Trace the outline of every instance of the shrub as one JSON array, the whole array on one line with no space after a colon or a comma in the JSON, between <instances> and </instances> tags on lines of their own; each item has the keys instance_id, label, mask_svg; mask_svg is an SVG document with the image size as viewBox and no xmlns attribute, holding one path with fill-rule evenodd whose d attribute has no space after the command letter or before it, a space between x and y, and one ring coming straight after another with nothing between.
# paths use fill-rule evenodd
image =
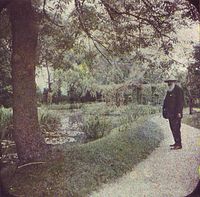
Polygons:
<instances>
[{"instance_id":1,"label":"shrub","mask_svg":"<svg viewBox=\"0 0 200 197\"><path fill-rule=\"evenodd\" d=\"M107 134L111 131L112 127L111 121L109 120L105 117L97 116L98 115L94 116L91 115L86 118L84 118L83 123L80 127L81 131L83 131L85 133L88 140L94 140L102 137Z\"/></svg>"},{"instance_id":2,"label":"shrub","mask_svg":"<svg viewBox=\"0 0 200 197\"><path fill-rule=\"evenodd\" d=\"M118 107L114 106L108 106L107 107L105 103L96 103L94 104L86 105L82 108L83 112L86 116L89 115L89 118L84 120L83 127L85 128L81 128L86 134L87 137L94 140L101 137L105 135L103 132L103 129L98 130L97 127L102 127L98 124L98 120L106 120L111 126L108 128L111 130L117 127L120 131L124 131L130 128L131 128L132 123L133 123L139 118L142 116L150 115L159 112L159 107L148 105L138 105L134 103L127 105ZM87 130L86 132L84 131ZM111 131L107 132L108 133Z\"/></svg>"},{"instance_id":3,"label":"shrub","mask_svg":"<svg viewBox=\"0 0 200 197\"><path fill-rule=\"evenodd\" d=\"M137 119L143 116L154 114L158 112L159 110L159 108L154 106L144 105L140 105L132 104L128 106L122 114L121 119L120 117L120 121L121 125L124 125L126 129L126 125L129 125L136 121Z\"/></svg>"}]
</instances>

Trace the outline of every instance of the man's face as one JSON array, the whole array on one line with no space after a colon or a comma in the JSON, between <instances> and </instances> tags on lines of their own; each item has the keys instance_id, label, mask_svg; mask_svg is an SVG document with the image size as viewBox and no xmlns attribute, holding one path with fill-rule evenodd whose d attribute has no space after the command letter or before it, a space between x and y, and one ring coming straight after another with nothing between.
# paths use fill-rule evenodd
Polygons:
<instances>
[{"instance_id":1,"label":"man's face","mask_svg":"<svg viewBox=\"0 0 200 197\"><path fill-rule=\"evenodd\" d=\"M169 87L171 87L173 83L172 81L169 81L168 84Z\"/></svg>"},{"instance_id":2,"label":"man's face","mask_svg":"<svg viewBox=\"0 0 200 197\"><path fill-rule=\"evenodd\" d=\"M168 81L168 85L169 89L170 87L174 87L172 86L176 83L172 81Z\"/></svg>"}]
</instances>

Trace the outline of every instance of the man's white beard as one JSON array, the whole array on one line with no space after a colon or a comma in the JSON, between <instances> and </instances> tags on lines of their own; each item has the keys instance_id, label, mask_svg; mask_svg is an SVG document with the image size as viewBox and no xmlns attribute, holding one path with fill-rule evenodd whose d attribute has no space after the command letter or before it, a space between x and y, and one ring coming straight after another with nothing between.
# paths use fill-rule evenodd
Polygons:
<instances>
[{"instance_id":1,"label":"man's white beard","mask_svg":"<svg viewBox=\"0 0 200 197\"><path fill-rule=\"evenodd\" d=\"M170 92L174 89L175 85L174 82L172 85L168 87L168 91Z\"/></svg>"}]
</instances>

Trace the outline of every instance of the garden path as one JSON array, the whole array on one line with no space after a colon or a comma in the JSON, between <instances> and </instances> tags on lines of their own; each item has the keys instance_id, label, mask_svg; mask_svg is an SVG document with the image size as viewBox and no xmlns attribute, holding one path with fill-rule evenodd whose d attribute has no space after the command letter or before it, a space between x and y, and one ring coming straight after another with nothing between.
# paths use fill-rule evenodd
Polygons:
<instances>
[{"instance_id":1,"label":"garden path","mask_svg":"<svg viewBox=\"0 0 200 197\"><path fill-rule=\"evenodd\" d=\"M162 130L165 136L159 147L154 150L146 159L133 168L133 170L117 180L113 183L103 185L103 186L99 191L91 193L91 197L183 197L190 193L194 188L198 181L198 166L200 163L200 130L194 128L187 125L183 124L181 129L182 133L183 148L179 150L170 150L169 144L173 143L172 136L169 128L168 121L158 116L157 116L152 118L152 119Z\"/></svg>"}]
</instances>

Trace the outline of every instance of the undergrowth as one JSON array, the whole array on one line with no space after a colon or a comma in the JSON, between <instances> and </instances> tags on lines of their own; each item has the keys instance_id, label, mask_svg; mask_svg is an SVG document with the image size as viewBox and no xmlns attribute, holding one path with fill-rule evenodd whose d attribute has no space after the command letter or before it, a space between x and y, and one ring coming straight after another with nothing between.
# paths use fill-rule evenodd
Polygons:
<instances>
[{"instance_id":1,"label":"undergrowth","mask_svg":"<svg viewBox=\"0 0 200 197\"><path fill-rule=\"evenodd\" d=\"M162 137L156 125L150 121L144 119L138 121L126 130L122 132L118 129L115 129L107 136L92 142L76 146L70 146L62 145L59 149L55 149L54 154L57 159L52 159L45 164L33 166L25 167L17 170L12 181L11 190L14 194L25 196L39 196L37 197L43 196L48 197L56 196L60 197L67 196L78 196L76 197L88 196L92 191L97 189L102 183L106 183L117 178L132 169L134 165L147 157L159 143Z\"/></svg>"}]
</instances>

